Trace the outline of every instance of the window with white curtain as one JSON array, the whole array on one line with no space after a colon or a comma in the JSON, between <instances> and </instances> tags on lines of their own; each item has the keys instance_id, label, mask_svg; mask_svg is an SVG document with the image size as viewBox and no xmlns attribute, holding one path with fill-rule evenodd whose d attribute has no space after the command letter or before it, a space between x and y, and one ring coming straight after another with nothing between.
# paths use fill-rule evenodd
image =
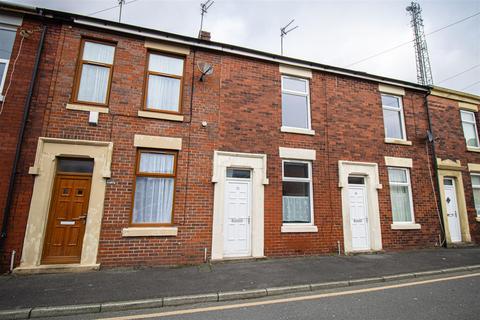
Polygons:
<instances>
[{"instance_id":1,"label":"window with white curtain","mask_svg":"<svg viewBox=\"0 0 480 320\"><path fill-rule=\"evenodd\" d=\"M478 174L472 174L471 177L472 187L473 191L474 203L476 211L477 216L480 217L480 175Z\"/></svg>"},{"instance_id":2,"label":"window with white curtain","mask_svg":"<svg viewBox=\"0 0 480 320\"><path fill-rule=\"evenodd\" d=\"M479 147L479 143L478 134L475 115L474 112L462 110L460 111L461 115L461 118L464 135L464 137L466 141L466 145L469 147L473 147L477 148Z\"/></svg>"},{"instance_id":3,"label":"window with white curtain","mask_svg":"<svg viewBox=\"0 0 480 320\"><path fill-rule=\"evenodd\" d=\"M385 134L385 137L393 139L406 140L406 136L405 129L403 109L401 97L392 95L382 94L381 97L383 113Z\"/></svg>"},{"instance_id":4,"label":"window with white curtain","mask_svg":"<svg viewBox=\"0 0 480 320\"><path fill-rule=\"evenodd\" d=\"M402 168L394 168L390 167L388 171L390 190L391 201L392 209L393 223L414 223L413 205L409 170Z\"/></svg>"},{"instance_id":5,"label":"window with white curtain","mask_svg":"<svg viewBox=\"0 0 480 320\"><path fill-rule=\"evenodd\" d=\"M78 72L75 97L74 101L77 102L101 105L108 105L109 94L112 72L115 50L115 45L84 39L82 42L82 46Z\"/></svg>"},{"instance_id":6,"label":"window with white curtain","mask_svg":"<svg viewBox=\"0 0 480 320\"><path fill-rule=\"evenodd\" d=\"M176 158L177 154L172 152L159 152L147 150L139 150L138 155L136 173L134 203L132 218L132 225L149 225L153 224L162 225L167 225L172 224L173 207L176 171Z\"/></svg>"},{"instance_id":7,"label":"window with white curtain","mask_svg":"<svg viewBox=\"0 0 480 320\"><path fill-rule=\"evenodd\" d=\"M178 57L153 53L149 53L147 79L145 108L149 110L165 111L177 113L180 112L180 108L182 81L184 65L184 59Z\"/></svg>"},{"instance_id":8,"label":"window with white curtain","mask_svg":"<svg viewBox=\"0 0 480 320\"><path fill-rule=\"evenodd\" d=\"M309 81L305 79L288 76L282 76L281 80L282 84L282 126L294 128L309 129L311 128L310 113L309 88Z\"/></svg>"},{"instance_id":9,"label":"window with white curtain","mask_svg":"<svg viewBox=\"0 0 480 320\"><path fill-rule=\"evenodd\" d=\"M3 90L5 82L12 51L14 42L16 35L16 30L6 29L0 28L0 102L3 98Z\"/></svg>"},{"instance_id":10,"label":"window with white curtain","mask_svg":"<svg viewBox=\"0 0 480 320\"><path fill-rule=\"evenodd\" d=\"M312 189L312 177L311 162L301 161L295 161L285 160L283 163L283 190L282 194L283 208L283 224L313 224L313 212Z\"/></svg>"}]
</instances>

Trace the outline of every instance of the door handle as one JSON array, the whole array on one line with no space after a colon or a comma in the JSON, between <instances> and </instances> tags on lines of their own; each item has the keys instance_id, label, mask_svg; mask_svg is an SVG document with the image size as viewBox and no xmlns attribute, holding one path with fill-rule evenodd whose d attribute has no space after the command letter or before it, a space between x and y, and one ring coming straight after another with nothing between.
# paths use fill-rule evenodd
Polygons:
<instances>
[{"instance_id":1,"label":"door handle","mask_svg":"<svg viewBox=\"0 0 480 320\"><path fill-rule=\"evenodd\" d=\"M71 219L74 220L78 220L76 221L81 220L86 220L87 216L86 214L82 215L81 215L76 218Z\"/></svg>"}]
</instances>

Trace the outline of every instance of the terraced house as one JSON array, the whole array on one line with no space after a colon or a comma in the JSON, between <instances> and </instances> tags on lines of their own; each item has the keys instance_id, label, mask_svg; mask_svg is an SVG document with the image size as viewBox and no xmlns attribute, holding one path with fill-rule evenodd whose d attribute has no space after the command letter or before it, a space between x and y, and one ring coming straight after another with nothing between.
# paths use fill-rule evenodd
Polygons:
<instances>
[{"instance_id":1,"label":"terraced house","mask_svg":"<svg viewBox=\"0 0 480 320\"><path fill-rule=\"evenodd\" d=\"M0 3L0 24L3 110L0 119L2 130L0 204L3 215L1 251L3 268L10 264L18 272L91 269L100 267L197 263L207 260L381 251L480 242L476 207L480 209L480 175L480 159L477 129L479 97L339 68L210 41L207 33L195 38L51 10Z\"/></svg>"}]
</instances>

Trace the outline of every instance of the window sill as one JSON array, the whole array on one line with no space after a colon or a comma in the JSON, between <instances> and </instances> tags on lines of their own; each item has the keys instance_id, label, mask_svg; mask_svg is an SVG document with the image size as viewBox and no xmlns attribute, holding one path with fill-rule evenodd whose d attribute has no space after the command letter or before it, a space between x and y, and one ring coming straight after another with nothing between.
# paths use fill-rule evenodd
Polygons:
<instances>
[{"instance_id":1,"label":"window sill","mask_svg":"<svg viewBox=\"0 0 480 320\"><path fill-rule=\"evenodd\" d=\"M388 144L408 145L412 145L412 142L407 140L396 139L392 138L385 138L384 142Z\"/></svg>"},{"instance_id":2,"label":"window sill","mask_svg":"<svg viewBox=\"0 0 480 320\"><path fill-rule=\"evenodd\" d=\"M315 135L315 131L310 129L297 128L282 126L280 129L281 132L291 133L309 135Z\"/></svg>"},{"instance_id":3,"label":"window sill","mask_svg":"<svg viewBox=\"0 0 480 320\"><path fill-rule=\"evenodd\" d=\"M281 232L284 233L311 233L318 232L318 230L317 226L313 225L293 225L283 224L281 228Z\"/></svg>"},{"instance_id":4,"label":"window sill","mask_svg":"<svg viewBox=\"0 0 480 320\"><path fill-rule=\"evenodd\" d=\"M122 237L126 237L157 236L177 236L178 232L178 228L176 227L131 227L127 228L123 228L122 231Z\"/></svg>"},{"instance_id":5,"label":"window sill","mask_svg":"<svg viewBox=\"0 0 480 320\"><path fill-rule=\"evenodd\" d=\"M92 106L88 105L74 104L66 104L66 109L70 110L83 111L105 113L109 113L109 108L105 107Z\"/></svg>"},{"instance_id":6,"label":"window sill","mask_svg":"<svg viewBox=\"0 0 480 320\"><path fill-rule=\"evenodd\" d=\"M396 230L416 230L421 229L421 225L416 223L408 223L402 224L396 223L398 224L393 223L395 224L391 224L391 229Z\"/></svg>"},{"instance_id":7,"label":"window sill","mask_svg":"<svg viewBox=\"0 0 480 320\"><path fill-rule=\"evenodd\" d=\"M138 115L139 117L157 119L166 120L177 121L181 122L185 120L183 115L179 115L166 113L149 111L142 110L138 110Z\"/></svg>"},{"instance_id":8,"label":"window sill","mask_svg":"<svg viewBox=\"0 0 480 320\"><path fill-rule=\"evenodd\" d=\"M476 219L477 222L480 222L480 216L477 216Z\"/></svg>"},{"instance_id":9,"label":"window sill","mask_svg":"<svg viewBox=\"0 0 480 320\"><path fill-rule=\"evenodd\" d=\"M473 147L467 146L467 151L474 152L480 152L480 147Z\"/></svg>"}]
</instances>

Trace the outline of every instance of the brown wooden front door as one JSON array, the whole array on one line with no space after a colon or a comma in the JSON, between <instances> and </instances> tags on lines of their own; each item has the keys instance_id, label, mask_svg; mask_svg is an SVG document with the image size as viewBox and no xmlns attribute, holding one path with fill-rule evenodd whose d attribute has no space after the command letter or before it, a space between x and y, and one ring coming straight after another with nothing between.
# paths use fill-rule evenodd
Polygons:
<instances>
[{"instance_id":1,"label":"brown wooden front door","mask_svg":"<svg viewBox=\"0 0 480 320\"><path fill-rule=\"evenodd\" d=\"M80 262L87 215L91 182L91 175L79 175L57 174L53 190L51 206L49 214L42 259L42 263L47 264L55 264L76 263Z\"/></svg>"}]
</instances>

